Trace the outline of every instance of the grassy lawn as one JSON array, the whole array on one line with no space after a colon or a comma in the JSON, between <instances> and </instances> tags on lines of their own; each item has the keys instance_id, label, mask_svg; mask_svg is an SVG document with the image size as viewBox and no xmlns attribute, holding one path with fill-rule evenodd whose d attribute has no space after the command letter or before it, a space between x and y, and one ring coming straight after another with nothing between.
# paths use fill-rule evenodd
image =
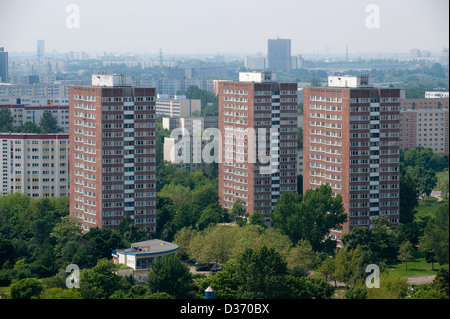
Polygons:
<instances>
[{"instance_id":1,"label":"grassy lawn","mask_svg":"<svg viewBox=\"0 0 450 319\"><path fill-rule=\"evenodd\" d=\"M425 197L424 200L419 200L419 206L416 208L417 212L415 215L415 219L418 220L422 220L423 217L429 216L431 217L440 205L442 205L449 202L448 198L438 202L438 199L435 197Z\"/></svg>"},{"instance_id":2,"label":"grassy lawn","mask_svg":"<svg viewBox=\"0 0 450 319\"><path fill-rule=\"evenodd\" d=\"M0 287L0 295L6 295L10 294L10 287L8 286L6 287Z\"/></svg>"},{"instance_id":3,"label":"grassy lawn","mask_svg":"<svg viewBox=\"0 0 450 319\"><path fill-rule=\"evenodd\" d=\"M438 178L438 182L437 185L441 184L439 183L445 178L443 177L448 177L449 173L449 171L441 171L436 173L436 177ZM436 185L435 190L438 190Z\"/></svg>"},{"instance_id":4,"label":"grassy lawn","mask_svg":"<svg viewBox=\"0 0 450 319\"><path fill-rule=\"evenodd\" d=\"M436 275L438 271L441 267L438 263L434 263L434 268L432 271L432 264L426 262L424 257L420 253L416 253L416 258L411 262L407 262L407 270L405 264L400 262L387 265L387 269L392 269L396 271L399 275L407 277L416 277L429 276Z\"/></svg>"}]
</instances>

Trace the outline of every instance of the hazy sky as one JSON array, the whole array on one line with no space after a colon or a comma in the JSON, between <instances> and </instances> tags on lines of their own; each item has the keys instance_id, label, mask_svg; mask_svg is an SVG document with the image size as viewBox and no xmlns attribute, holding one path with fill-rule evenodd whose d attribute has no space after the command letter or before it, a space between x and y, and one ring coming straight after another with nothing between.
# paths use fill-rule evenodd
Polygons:
<instances>
[{"instance_id":1,"label":"hazy sky","mask_svg":"<svg viewBox=\"0 0 450 319\"><path fill-rule=\"evenodd\" d=\"M332 53L344 53L346 43L350 52L408 52L411 48L438 51L449 44L449 0L323 0L306 1L296 0L83 0L0 0L0 45L10 52L25 51L36 51L36 40L44 39L47 52L56 51L117 52L158 53L160 48L167 54L227 53L232 52L248 54L267 53L267 38L292 38L292 54L311 53L315 50L323 53L328 49ZM74 3L79 9L79 28L69 28L65 22L72 12L66 13L66 6ZM366 12L366 8L372 4L379 8L379 25L371 19L373 28L366 27L367 16L375 17L376 11Z\"/></svg>"}]
</instances>

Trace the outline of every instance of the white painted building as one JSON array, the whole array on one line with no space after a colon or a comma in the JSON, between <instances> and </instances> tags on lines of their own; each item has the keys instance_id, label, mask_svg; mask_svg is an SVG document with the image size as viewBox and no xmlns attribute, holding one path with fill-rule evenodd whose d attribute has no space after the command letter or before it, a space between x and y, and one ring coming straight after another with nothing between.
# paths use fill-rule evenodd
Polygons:
<instances>
[{"instance_id":1,"label":"white painted building","mask_svg":"<svg viewBox=\"0 0 450 319\"><path fill-rule=\"evenodd\" d=\"M152 266L156 259L165 256L173 254L179 249L178 245L158 239L149 240L140 242L132 243L130 248L122 249L117 249L112 251L113 262L116 264L121 264L130 267L133 271L133 275L136 282L144 282L146 277L148 276L148 271Z\"/></svg>"},{"instance_id":2,"label":"white painted building","mask_svg":"<svg viewBox=\"0 0 450 319\"><path fill-rule=\"evenodd\" d=\"M163 95L158 95L156 102L156 115L163 115L171 117L188 117L192 116L196 114L201 116L201 100L193 99L186 99L186 96L182 95L180 96L176 96L172 99L167 96Z\"/></svg>"},{"instance_id":3,"label":"white painted building","mask_svg":"<svg viewBox=\"0 0 450 319\"><path fill-rule=\"evenodd\" d=\"M426 91L425 93L425 97L426 99L439 98L449 98L449 92L433 91Z\"/></svg>"},{"instance_id":4,"label":"white painted building","mask_svg":"<svg viewBox=\"0 0 450 319\"><path fill-rule=\"evenodd\" d=\"M41 134L19 133L0 133L0 139L2 150L1 156L2 172L2 184L1 194L6 195L12 193L19 192L34 197L51 197L68 196L69 192L69 159L68 155L69 151L69 138L68 134Z\"/></svg>"}]
</instances>

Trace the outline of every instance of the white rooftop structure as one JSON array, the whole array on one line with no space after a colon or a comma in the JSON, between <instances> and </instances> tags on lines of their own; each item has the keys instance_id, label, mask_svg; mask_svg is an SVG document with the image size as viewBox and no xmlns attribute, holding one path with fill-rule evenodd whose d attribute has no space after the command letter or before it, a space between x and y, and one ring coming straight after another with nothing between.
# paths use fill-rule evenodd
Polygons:
<instances>
[{"instance_id":1,"label":"white rooftop structure","mask_svg":"<svg viewBox=\"0 0 450 319\"><path fill-rule=\"evenodd\" d=\"M239 82L254 82L258 83L267 82L274 82L276 79L276 73L269 71L263 71L261 72L240 72L239 75Z\"/></svg>"},{"instance_id":2,"label":"white rooftop structure","mask_svg":"<svg viewBox=\"0 0 450 319\"><path fill-rule=\"evenodd\" d=\"M112 87L119 86L131 86L131 77L130 75L118 74L93 74L92 77L92 86Z\"/></svg>"},{"instance_id":3,"label":"white rooftop structure","mask_svg":"<svg viewBox=\"0 0 450 319\"><path fill-rule=\"evenodd\" d=\"M367 75L332 75L328 76L328 87L336 87L351 88L355 88L374 87L374 81L373 76L371 76Z\"/></svg>"}]
</instances>

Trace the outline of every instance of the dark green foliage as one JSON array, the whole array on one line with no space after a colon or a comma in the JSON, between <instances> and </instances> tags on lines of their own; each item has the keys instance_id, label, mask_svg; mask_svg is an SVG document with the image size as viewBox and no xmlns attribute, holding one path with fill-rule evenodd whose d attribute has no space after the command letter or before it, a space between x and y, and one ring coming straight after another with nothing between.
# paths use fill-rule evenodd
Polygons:
<instances>
[{"instance_id":1,"label":"dark green foliage","mask_svg":"<svg viewBox=\"0 0 450 319\"><path fill-rule=\"evenodd\" d=\"M331 187L323 185L319 188L307 190L304 197L298 194L290 193L283 193L271 215L271 219L275 228L279 228L286 235L290 237L293 243L297 243L300 239L305 239L309 241L315 251L332 251L335 246L335 242L324 238L332 228L337 228L347 220L347 216L344 212L342 201L342 197L338 194L335 198L331 194Z\"/></svg>"},{"instance_id":2,"label":"dark green foliage","mask_svg":"<svg viewBox=\"0 0 450 319\"><path fill-rule=\"evenodd\" d=\"M154 262L147 278L147 283L150 294L159 293L166 293L177 298L190 298L193 290L193 280L188 267L182 263L178 256L174 255L160 257Z\"/></svg>"},{"instance_id":3,"label":"dark green foliage","mask_svg":"<svg viewBox=\"0 0 450 319\"><path fill-rule=\"evenodd\" d=\"M12 299L30 299L34 297L38 298L43 289L42 284L38 280L34 278L27 278L20 280L11 284L11 295Z\"/></svg>"},{"instance_id":4,"label":"dark green foliage","mask_svg":"<svg viewBox=\"0 0 450 319\"><path fill-rule=\"evenodd\" d=\"M63 129L59 127L56 118L52 115L51 111L44 111L44 112L40 120L40 126L39 124L40 129L43 134L54 133L59 133L63 131Z\"/></svg>"},{"instance_id":5,"label":"dark green foliage","mask_svg":"<svg viewBox=\"0 0 450 319\"><path fill-rule=\"evenodd\" d=\"M436 261L440 264L449 264L449 207L448 203L439 207L434 217L429 220L425 228L424 233L420 240L420 249L425 252L433 253Z\"/></svg>"},{"instance_id":6,"label":"dark green foliage","mask_svg":"<svg viewBox=\"0 0 450 319\"><path fill-rule=\"evenodd\" d=\"M345 292L345 298L348 299L367 299L367 293L366 289L359 287L352 287Z\"/></svg>"},{"instance_id":7,"label":"dark green foliage","mask_svg":"<svg viewBox=\"0 0 450 319\"><path fill-rule=\"evenodd\" d=\"M188 99L197 99L201 100L201 116L218 116L218 97L212 93L201 89L196 86L190 86L184 93Z\"/></svg>"},{"instance_id":8,"label":"dark green foliage","mask_svg":"<svg viewBox=\"0 0 450 319\"><path fill-rule=\"evenodd\" d=\"M5 108L1 108L3 109L0 109L0 132L9 132L13 130L13 123L14 119L12 115L10 110Z\"/></svg>"}]
</instances>

